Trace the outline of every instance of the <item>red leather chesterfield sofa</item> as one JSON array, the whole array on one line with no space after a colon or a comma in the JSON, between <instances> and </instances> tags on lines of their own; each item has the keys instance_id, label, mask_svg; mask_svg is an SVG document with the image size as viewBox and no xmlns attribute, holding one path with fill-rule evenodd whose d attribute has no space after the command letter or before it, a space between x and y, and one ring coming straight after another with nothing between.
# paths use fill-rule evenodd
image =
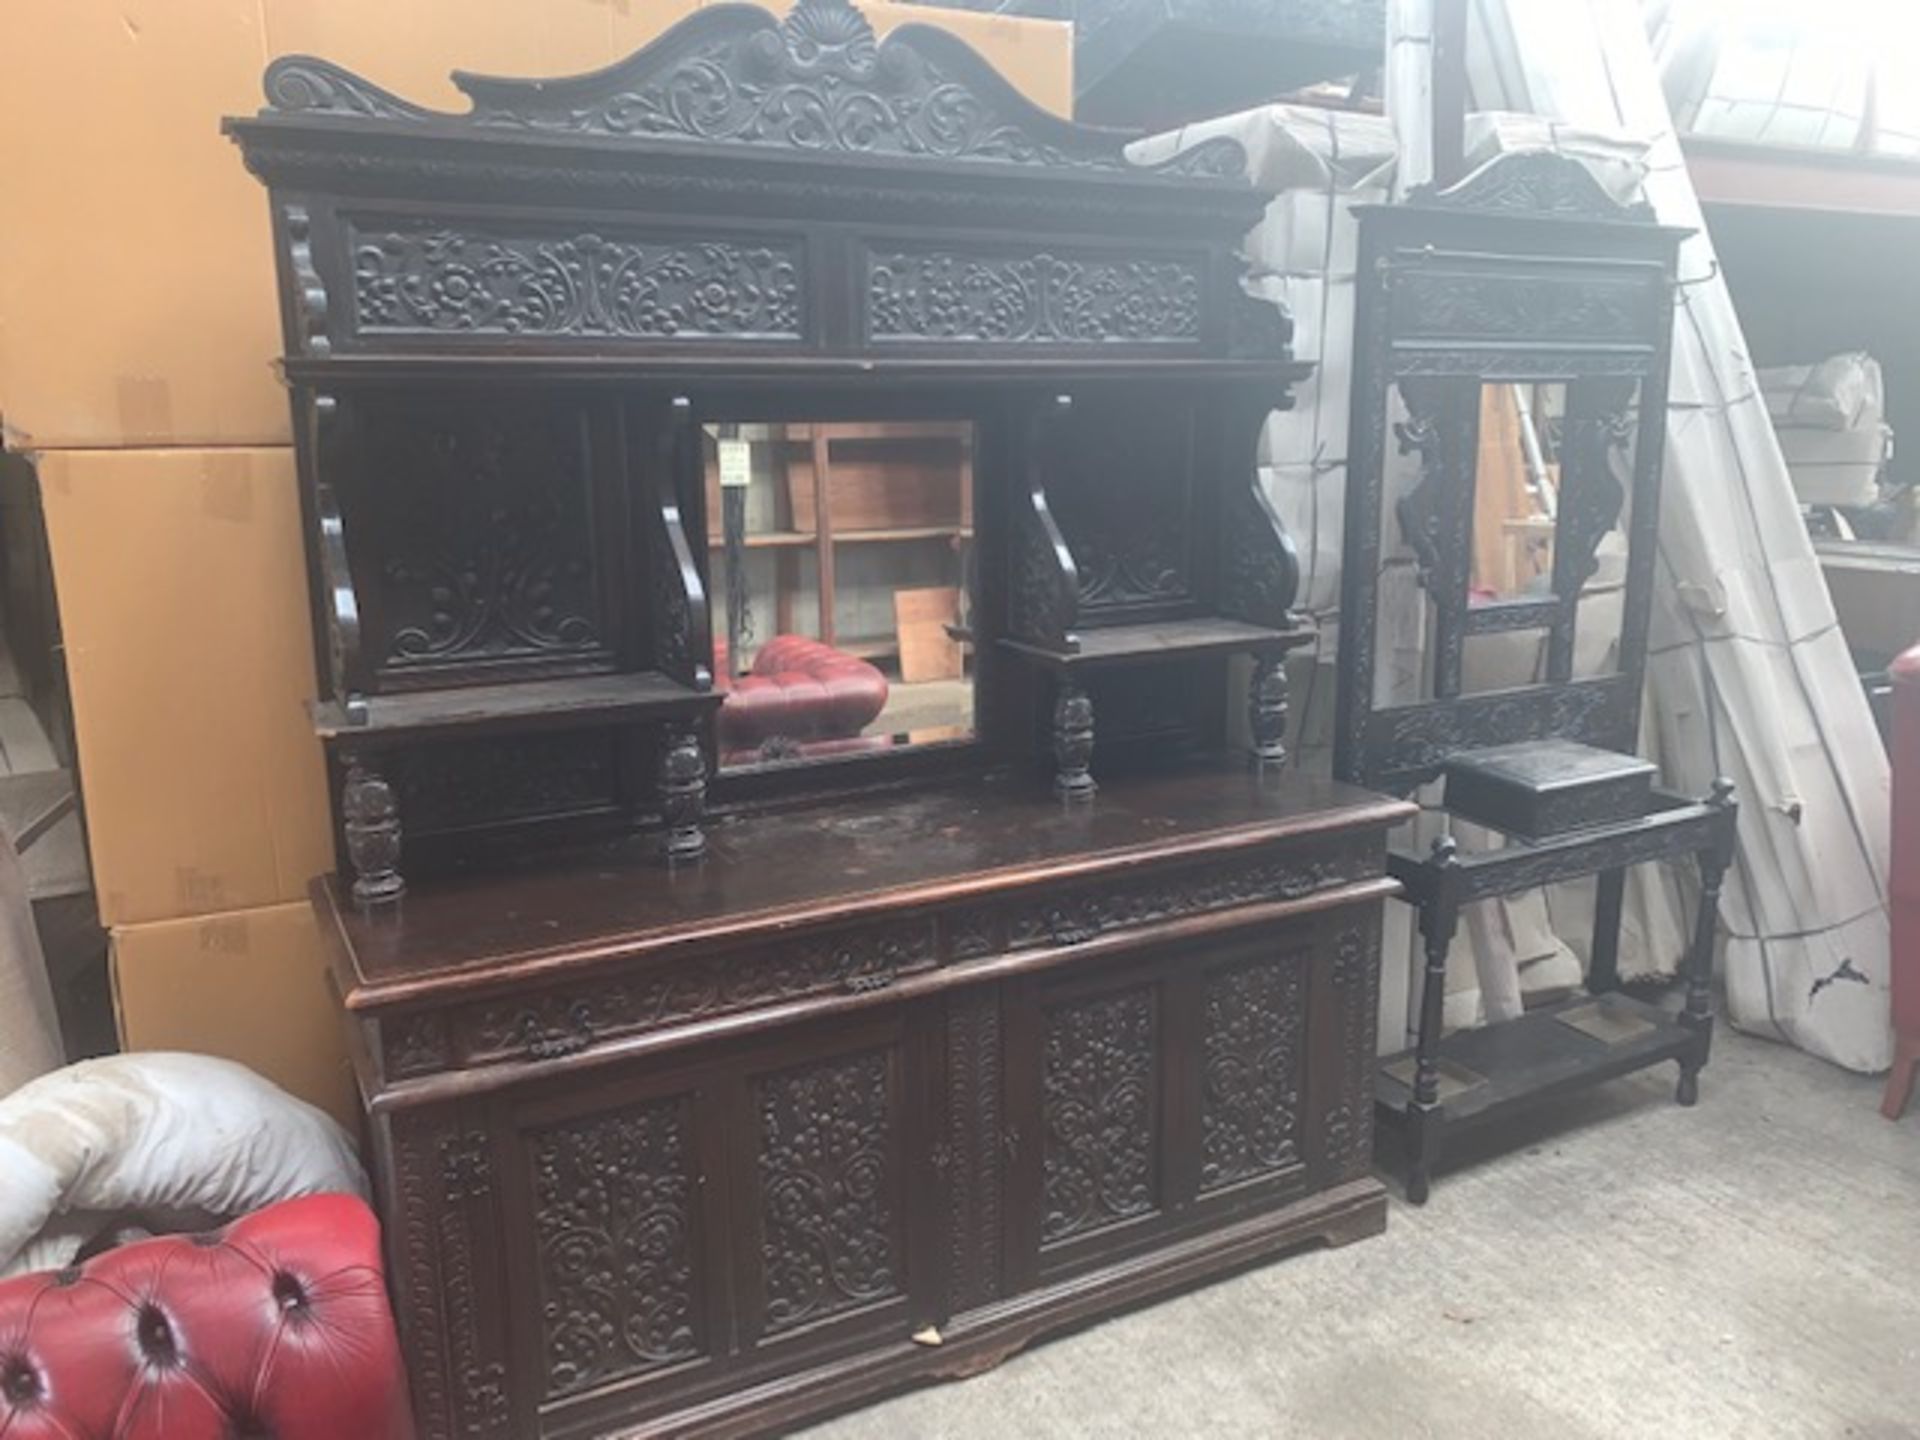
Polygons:
<instances>
[{"instance_id":1,"label":"red leather chesterfield sofa","mask_svg":"<svg viewBox=\"0 0 1920 1440\"><path fill-rule=\"evenodd\" d=\"M162 1237L111 1250L74 1269L0 1280L0 1436L7 1440L213 1440L413 1440L406 1383L385 1287L378 1222L356 1197L323 1194L274 1205L207 1235Z\"/></svg>"},{"instance_id":2,"label":"red leather chesterfield sofa","mask_svg":"<svg viewBox=\"0 0 1920 1440\"><path fill-rule=\"evenodd\" d=\"M884 710L889 694L888 682L875 666L821 641L797 635L778 635L759 648L749 675L733 677L724 641L716 641L716 687L727 694L718 717L719 744L726 760L749 759L760 753L805 754L846 748Z\"/></svg>"}]
</instances>

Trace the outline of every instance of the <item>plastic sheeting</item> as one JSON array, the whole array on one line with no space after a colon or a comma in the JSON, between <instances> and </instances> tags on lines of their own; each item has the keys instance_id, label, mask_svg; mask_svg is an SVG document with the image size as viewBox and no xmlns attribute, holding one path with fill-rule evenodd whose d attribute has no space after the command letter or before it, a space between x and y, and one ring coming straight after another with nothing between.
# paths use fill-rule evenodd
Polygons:
<instances>
[{"instance_id":1,"label":"plastic sheeting","mask_svg":"<svg viewBox=\"0 0 1920 1440\"><path fill-rule=\"evenodd\" d=\"M1741 800L1739 851L1722 905L1729 1018L1743 1030L1775 1036L1853 1069L1876 1071L1889 1063L1887 878L1889 858L1888 765L1837 623L1685 164L1638 8L1629 0L1473 0L1469 63L1472 96L1484 108L1524 112L1584 130L1644 140L1649 145L1644 193L1662 222L1698 231L1683 247L1649 678L1655 725L1650 738L1670 785L1703 794L1716 773L1733 777ZM1402 122L1403 168L1418 165L1429 114L1421 82L1408 76L1429 48L1428 0L1396 0L1390 13L1388 107Z\"/></svg>"}]
</instances>

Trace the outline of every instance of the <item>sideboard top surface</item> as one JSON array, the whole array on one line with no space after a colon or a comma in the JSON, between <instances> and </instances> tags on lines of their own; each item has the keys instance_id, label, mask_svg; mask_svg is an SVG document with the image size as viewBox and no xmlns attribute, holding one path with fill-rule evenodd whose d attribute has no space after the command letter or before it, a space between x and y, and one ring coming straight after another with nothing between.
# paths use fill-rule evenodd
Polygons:
<instances>
[{"instance_id":1,"label":"sideboard top surface","mask_svg":"<svg viewBox=\"0 0 1920 1440\"><path fill-rule=\"evenodd\" d=\"M1035 777L993 776L876 800L871 794L782 813L733 817L710 826L708 858L699 866L663 871L645 839L614 841L531 860L519 870L449 877L415 887L397 907L365 909L343 899L332 876L316 881L316 897L331 926L344 1000L359 1011L519 979L551 967L626 958L679 945L721 939L778 939L787 931L995 892L1031 882L1117 874L1137 865L1196 860L1309 835L1393 825L1415 813L1410 805L1342 784L1288 773L1262 776L1230 760L1112 783L1087 805L1064 805Z\"/></svg>"}]
</instances>

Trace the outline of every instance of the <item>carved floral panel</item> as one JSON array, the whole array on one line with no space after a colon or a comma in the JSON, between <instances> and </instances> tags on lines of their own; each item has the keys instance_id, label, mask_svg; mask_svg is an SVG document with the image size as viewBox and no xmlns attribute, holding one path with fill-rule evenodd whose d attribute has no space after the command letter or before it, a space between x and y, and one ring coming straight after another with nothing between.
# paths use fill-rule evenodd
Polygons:
<instances>
[{"instance_id":1,"label":"carved floral panel","mask_svg":"<svg viewBox=\"0 0 1920 1440\"><path fill-rule=\"evenodd\" d=\"M752 1087L759 1128L757 1156L765 1298L764 1329L770 1336L813 1321L862 1308L901 1293L905 1283L900 1168L889 1051L876 1050L764 1075Z\"/></svg>"},{"instance_id":2,"label":"carved floral panel","mask_svg":"<svg viewBox=\"0 0 1920 1440\"><path fill-rule=\"evenodd\" d=\"M869 250L866 259L867 334L877 342L976 342L1022 344L1198 344L1202 331L1204 262L1196 258L1140 258L1060 251L957 252L936 248Z\"/></svg>"},{"instance_id":3,"label":"carved floral panel","mask_svg":"<svg viewBox=\"0 0 1920 1440\"><path fill-rule=\"evenodd\" d=\"M351 236L356 329L364 335L511 335L654 340L702 338L798 339L801 331L803 262L800 241L644 236L592 232L540 234L393 223L356 227Z\"/></svg>"},{"instance_id":4,"label":"carved floral panel","mask_svg":"<svg viewBox=\"0 0 1920 1440\"><path fill-rule=\"evenodd\" d=\"M538 1133L531 1138L546 1395L553 1398L683 1361L704 1349L697 1301L693 1231L697 1182L692 1151L690 1101L678 1095Z\"/></svg>"},{"instance_id":5,"label":"carved floral panel","mask_svg":"<svg viewBox=\"0 0 1920 1440\"><path fill-rule=\"evenodd\" d=\"M1052 1008L1047 1015L1043 1056L1043 1242L1057 1242L1150 1213L1157 1204L1157 992L1149 985L1124 992Z\"/></svg>"},{"instance_id":6,"label":"carved floral panel","mask_svg":"<svg viewBox=\"0 0 1920 1440\"><path fill-rule=\"evenodd\" d=\"M1228 967L1210 976L1204 986L1200 1189L1207 1191L1297 1165L1302 1049L1304 1027L1303 962L1298 955Z\"/></svg>"},{"instance_id":7,"label":"carved floral panel","mask_svg":"<svg viewBox=\"0 0 1920 1440\"><path fill-rule=\"evenodd\" d=\"M339 498L348 530L356 537L351 559L363 607L364 646L387 678L468 666L530 661L600 669L612 663L596 558L592 491L593 451L585 406L490 403L486 407L408 396L370 404L359 413L360 462L341 475Z\"/></svg>"}]
</instances>

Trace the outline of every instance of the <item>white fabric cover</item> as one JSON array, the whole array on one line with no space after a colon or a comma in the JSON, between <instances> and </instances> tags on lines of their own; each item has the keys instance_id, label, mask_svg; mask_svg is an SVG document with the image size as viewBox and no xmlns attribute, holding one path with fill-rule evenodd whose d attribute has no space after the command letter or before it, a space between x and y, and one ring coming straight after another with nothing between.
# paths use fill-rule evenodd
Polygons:
<instances>
[{"instance_id":1,"label":"white fabric cover","mask_svg":"<svg viewBox=\"0 0 1920 1440\"><path fill-rule=\"evenodd\" d=\"M0 835L0 1097L65 1062L54 1002L31 907L25 875L18 852L4 835ZM4 1185L5 1171L0 1169L0 1185Z\"/></svg>"},{"instance_id":2,"label":"white fabric cover","mask_svg":"<svg viewBox=\"0 0 1920 1440\"><path fill-rule=\"evenodd\" d=\"M1892 433L1884 420L1884 386L1879 363L1862 351L1833 356L1814 365L1766 368L1757 377L1796 493L1803 504L1865 506L1876 502L1880 471L1891 450Z\"/></svg>"},{"instance_id":3,"label":"white fabric cover","mask_svg":"<svg viewBox=\"0 0 1920 1440\"><path fill-rule=\"evenodd\" d=\"M1649 678L1657 723L1649 738L1674 788L1702 794L1716 772L1732 777L1740 798L1739 849L1721 906L1730 1017L1741 1028L1786 1040L1851 1068L1872 1072L1889 1063L1887 879L1890 771L1840 632L1687 170L1638 8L1631 0L1473 0L1468 58L1472 96L1482 106L1531 112L1584 128L1651 138L1645 193L1661 222L1696 231L1683 247ZM1389 50L1410 63L1420 51L1426 0L1395 0L1394 13L1408 41ZM1413 86L1389 102L1415 133L1427 124Z\"/></svg>"},{"instance_id":4,"label":"white fabric cover","mask_svg":"<svg viewBox=\"0 0 1920 1440\"><path fill-rule=\"evenodd\" d=\"M204 1228L287 1198L326 1192L368 1193L365 1175L346 1133L329 1117L236 1062L201 1055L153 1052L90 1059L43 1076L0 1100L0 1276L69 1265L88 1240L131 1217L155 1232Z\"/></svg>"}]
</instances>

